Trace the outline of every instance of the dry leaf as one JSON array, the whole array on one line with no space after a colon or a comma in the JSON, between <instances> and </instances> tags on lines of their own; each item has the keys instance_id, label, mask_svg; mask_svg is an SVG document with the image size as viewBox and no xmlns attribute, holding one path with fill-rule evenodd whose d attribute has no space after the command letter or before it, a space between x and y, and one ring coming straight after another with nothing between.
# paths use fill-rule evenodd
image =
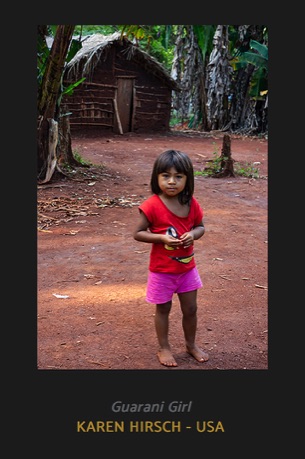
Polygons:
<instances>
[{"instance_id":1,"label":"dry leaf","mask_svg":"<svg viewBox=\"0 0 305 459\"><path fill-rule=\"evenodd\" d=\"M57 294L53 293L53 297L54 295L57 299L58 298L64 299L69 298L69 295L65 295Z\"/></svg>"},{"instance_id":2,"label":"dry leaf","mask_svg":"<svg viewBox=\"0 0 305 459\"><path fill-rule=\"evenodd\" d=\"M267 287L265 286L260 285L256 284L255 283L255 287L263 289L267 289Z\"/></svg>"}]
</instances>

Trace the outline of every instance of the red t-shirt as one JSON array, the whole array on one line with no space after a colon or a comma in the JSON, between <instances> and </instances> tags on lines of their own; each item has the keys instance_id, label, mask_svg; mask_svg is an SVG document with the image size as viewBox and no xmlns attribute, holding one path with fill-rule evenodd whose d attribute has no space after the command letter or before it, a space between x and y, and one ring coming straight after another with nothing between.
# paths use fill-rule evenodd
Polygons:
<instances>
[{"instance_id":1,"label":"red t-shirt","mask_svg":"<svg viewBox=\"0 0 305 459\"><path fill-rule=\"evenodd\" d=\"M179 237L186 232L188 232L201 223L204 213L197 200L193 196L191 200L189 213L187 217L179 217L169 210L158 195L153 195L142 203L138 208L143 212L150 223L149 230L153 233L164 234L168 233L175 237ZM176 249L170 248L162 243L153 243L150 254L149 270L153 272L174 273L183 273L195 267L194 252L194 245L186 248L180 247Z\"/></svg>"}]
</instances>

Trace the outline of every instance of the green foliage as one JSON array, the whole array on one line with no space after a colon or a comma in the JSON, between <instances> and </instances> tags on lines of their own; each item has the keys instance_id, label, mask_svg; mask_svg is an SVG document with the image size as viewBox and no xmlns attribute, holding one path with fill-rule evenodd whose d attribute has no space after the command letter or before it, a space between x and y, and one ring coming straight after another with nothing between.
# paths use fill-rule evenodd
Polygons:
<instances>
[{"instance_id":1,"label":"green foliage","mask_svg":"<svg viewBox=\"0 0 305 459\"><path fill-rule=\"evenodd\" d=\"M180 116L179 118L176 112L177 111L172 110L170 121L170 127L172 127L172 128L176 126L177 125L179 125L181 121L180 120Z\"/></svg>"},{"instance_id":2,"label":"green foliage","mask_svg":"<svg viewBox=\"0 0 305 459\"><path fill-rule=\"evenodd\" d=\"M160 63L170 72L174 55L175 40L176 36L174 32L176 27L172 25L145 25L143 26L133 25L118 26L122 32L126 34L131 41L135 41L137 45Z\"/></svg>"},{"instance_id":3,"label":"green foliage","mask_svg":"<svg viewBox=\"0 0 305 459\"><path fill-rule=\"evenodd\" d=\"M267 46L256 41L251 39L250 42L250 50L244 51L239 50L238 57L232 61L232 65L237 69L249 64L254 66L255 70L253 74L251 79L249 95L257 100L262 98L262 92L267 91L268 87L268 48Z\"/></svg>"},{"instance_id":4,"label":"green foliage","mask_svg":"<svg viewBox=\"0 0 305 459\"><path fill-rule=\"evenodd\" d=\"M146 35L144 28L144 26L138 25L119 25L120 31L121 29L122 34L126 34L129 38L129 39L134 40L138 44L140 39L141 41Z\"/></svg>"},{"instance_id":5,"label":"green foliage","mask_svg":"<svg viewBox=\"0 0 305 459\"><path fill-rule=\"evenodd\" d=\"M246 163L244 166L237 162L236 161L234 171L236 175L252 178L259 178L259 173L258 169L254 167L251 163Z\"/></svg>"},{"instance_id":6,"label":"green foliage","mask_svg":"<svg viewBox=\"0 0 305 459\"><path fill-rule=\"evenodd\" d=\"M112 25L76 25L75 30L75 35L79 35L82 36L87 35L91 35L96 33L100 33L104 35L108 35L118 31L118 26Z\"/></svg>"},{"instance_id":7,"label":"green foliage","mask_svg":"<svg viewBox=\"0 0 305 459\"><path fill-rule=\"evenodd\" d=\"M220 172L221 168L221 161L226 158L218 155L218 152L217 147L216 149L213 153L213 159L210 163L209 167L202 169L204 170L198 171L194 171L194 175L197 176L211 176L216 174Z\"/></svg>"},{"instance_id":8,"label":"green foliage","mask_svg":"<svg viewBox=\"0 0 305 459\"><path fill-rule=\"evenodd\" d=\"M84 77L82 78L76 82L63 89L62 95L72 95L74 89L82 83L86 78Z\"/></svg>"},{"instance_id":9,"label":"green foliage","mask_svg":"<svg viewBox=\"0 0 305 459\"><path fill-rule=\"evenodd\" d=\"M153 41L149 49L149 54L153 57L165 67L169 73L170 72L174 55L174 49L172 48L165 49L162 44L158 41Z\"/></svg>"},{"instance_id":10,"label":"green foliage","mask_svg":"<svg viewBox=\"0 0 305 459\"><path fill-rule=\"evenodd\" d=\"M266 61L266 67L267 69L268 57L268 48L267 46L256 41L252 39L250 41L250 48L251 48L257 51L260 56Z\"/></svg>"},{"instance_id":11,"label":"green foliage","mask_svg":"<svg viewBox=\"0 0 305 459\"><path fill-rule=\"evenodd\" d=\"M174 52L177 26L171 25L161 25L156 26L149 26L149 41L142 40L142 48L147 52L165 67L168 71L170 73L174 56Z\"/></svg>"},{"instance_id":12,"label":"green foliage","mask_svg":"<svg viewBox=\"0 0 305 459\"><path fill-rule=\"evenodd\" d=\"M238 61L242 64L248 63L253 65L256 69L261 68L262 68L267 71L268 67L268 50L267 46L264 45L259 43L254 40L250 40L250 49L252 49L255 51L247 51L241 54Z\"/></svg>"},{"instance_id":13,"label":"green foliage","mask_svg":"<svg viewBox=\"0 0 305 459\"><path fill-rule=\"evenodd\" d=\"M41 86L43 77L46 67L47 60L50 54L50 50L47 45L46 37L42 37L42 36L38 34L37 39L37 78L38 88ZM84 77L76 82L69 85L65 88L61 83L61 91L58 97L57 106L60 107L61 102L64 95L72 95L74 89L82 83L85 79ZM82 46L80 39L72 39L70 45L68 53L66 59L66 63L72 59ZM57 26L47 26L47 32L49 36L54 36L56 34L56 30ZM65 116L68 114L63 114L60 116Z\"/></svg>"},{"instance_id":14,"label":"green foliage","mask_svg":"<svg viewBox=\"0 0 305 459\"><path fill-rule=\"evenodd\" d=\"M193 27L195 35L196 35L198 42L199 47L200 47L203 58L208 54L210 54L213 48L213 37L216 29L215 25L194 25Z\"/></svg>"},{"instance_id":15,"label":"green foliage","mask_svg":"<svg viewBox=\"0 0 305 459\"><path fill-rule=\"evenodd\" d=\"M93 164L90 161L86 160L83 158L82 157L76 150L75 152L74 150L73 155L77 162L81 164L83 166L90 166Z\"/></svg>"},{"instance_id":16,"label":"green foliage","mask_svg":"<svg viewBox=\"0 0 305 459\"><path fill-rule=\"evenodd\" d=\"M199 171L198 170L194 171L194 176L203 176L208 177L217 175L221 170L221 162L229 159L227 157L218 155L217 147L213 154L213 159L210 163L209 167L203 169ZM234 173L235 175L242 176L250 178L259 178L259 173L258 169L254 167L251 163L247 163L243 165L235 160Z\"/></svg>"}]
</instances>

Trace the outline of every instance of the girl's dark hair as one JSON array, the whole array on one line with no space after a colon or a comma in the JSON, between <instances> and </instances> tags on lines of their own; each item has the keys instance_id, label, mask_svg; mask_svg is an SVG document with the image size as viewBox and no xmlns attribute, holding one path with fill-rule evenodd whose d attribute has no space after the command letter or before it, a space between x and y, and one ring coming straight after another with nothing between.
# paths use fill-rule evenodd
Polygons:
<instances>
[{"instance_id":1,"label":"girl's dark hair","mask_svg":"<svg viewBox=\"0 0 305 459\"><path fill-rule=\"evenodd\" d=\"M194 175L193 166L191 161L187 154L180 151L174 150L167 150L160 154L158 158L155 161L152 172L151 177L150 185L153 193L158 195L162 192L158 184L158 174L169 171L173 166L177 171L177 172L185 174L187 178L185 187L183 191L178 195L179 202L182 204L189 204L194 191Z\"/></svg>"}]
</instances>

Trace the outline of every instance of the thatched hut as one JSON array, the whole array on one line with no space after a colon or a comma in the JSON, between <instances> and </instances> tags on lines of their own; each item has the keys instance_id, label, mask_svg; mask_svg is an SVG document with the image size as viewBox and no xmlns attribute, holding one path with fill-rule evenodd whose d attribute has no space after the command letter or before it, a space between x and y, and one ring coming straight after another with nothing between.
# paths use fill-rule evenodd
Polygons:
<instances>
[{"instance_id":1,"label":"thatched hut","mask_svg":"<svg viewBox=\"0 0 305 459\"><path fill-rule=\"evenodd\" d=\"M125 133L130 132L168 131L171 112L172 90L180 90L178 86L159 62L135 45L119 32L110 35L94 34L85 39L82 47L66 67L64 74L64 85L74 83L84 77L85 81L75 88L72 95L66 96L63 100L70 114L70 120L71 131L75 130L101 132Z\"/></svg>"}]
</instances>

